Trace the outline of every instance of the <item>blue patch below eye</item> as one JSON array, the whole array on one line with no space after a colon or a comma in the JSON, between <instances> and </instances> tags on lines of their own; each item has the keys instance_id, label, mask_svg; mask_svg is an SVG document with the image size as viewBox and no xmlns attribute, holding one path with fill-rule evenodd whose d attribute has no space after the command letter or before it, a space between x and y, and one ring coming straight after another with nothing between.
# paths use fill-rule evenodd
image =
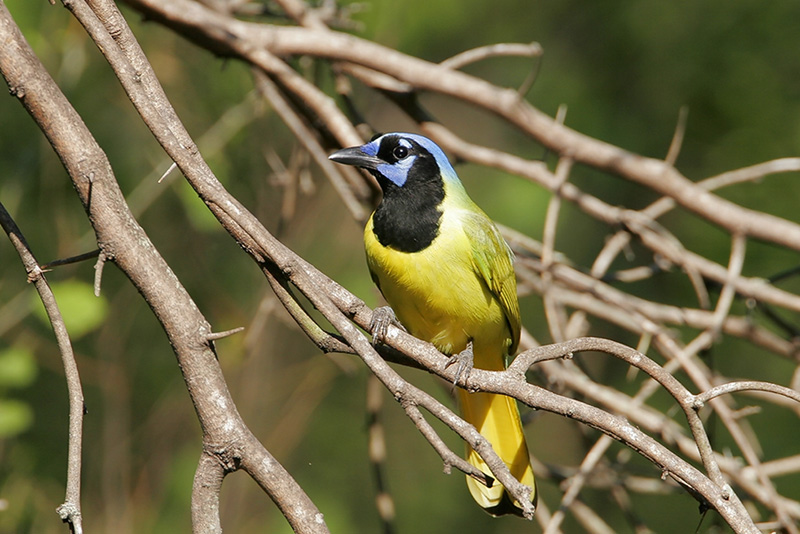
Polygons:
<instances>
[{"instance_id":1,"label":"blue patch below eye","mask_svg":"<svg viewBox=\"0 0 800 534\"><path fill-rule=\"evenodd\" d=\"M408 178L408 173L417 157L416 155L415 155L404 158L404 159L393 164L389 164L387 163L378 165L377 170L381 175L399 187L402 187L406 182Z\"/></svg>"}]
</instances>

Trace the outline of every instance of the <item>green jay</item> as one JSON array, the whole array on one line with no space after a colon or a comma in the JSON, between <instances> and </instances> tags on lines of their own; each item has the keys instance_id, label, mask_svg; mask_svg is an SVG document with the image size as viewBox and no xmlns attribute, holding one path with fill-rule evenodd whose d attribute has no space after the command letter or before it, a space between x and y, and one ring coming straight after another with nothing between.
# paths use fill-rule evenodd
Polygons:
<instances>
[{"instance_id":1,"label":"green jay","mask_svg":"<svg viewBox=\"0 0 800 534\"><path fill-rule=\"evenodd\" d=\"M489 217L471 200L443 151L429 138L410 133L387 133L362 146L342 149L330 155L331 160L365 169L375 177L382 190L383 198L365 226L364 237L368 266L372 277L393 312L377 313L371 332L378 338L388 322L395 318L414 336L431 343L441 352L481 369L504 370L507 356L513 355L518 347L521 327L512 252ZM458 388L462 416L484 436L517 479L532 488L531 500L535 501L537 492L516 400L503 395L470 391ZM469 491L477 503L492 515L521 514L521 510L497 481L490 488L467 476ZM491 477L489 467L468 445L466 460Z\"/></svg>"}]
</instances>

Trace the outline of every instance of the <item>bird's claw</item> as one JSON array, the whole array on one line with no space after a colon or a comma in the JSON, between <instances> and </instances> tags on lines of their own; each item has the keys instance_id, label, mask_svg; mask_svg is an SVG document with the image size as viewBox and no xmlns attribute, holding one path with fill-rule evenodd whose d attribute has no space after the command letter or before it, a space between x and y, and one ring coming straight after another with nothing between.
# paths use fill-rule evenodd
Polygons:
<instances>
[{"instance_id":1,"label":"bird's claw","mask_svg":"<svg viewBox=\"0 0 800 534\"><path fill-rule=\"evenodd\" d=\"M473 344L471 340L465 349L458 353L450 356L445 368L449 367L454 364L457 366L453 382L454 386L461 382L464 387L467 387L467 382L472 370L474 366L474 359Z\"/></svg>"},{"instance_id":2,"label":"bird's claw","mask_svg":"<svg viewBox=\"0 0 800 534\"><path fill-rule=\"evenodd\" d=\"M390 325L395 326L399 328L404 329L398 321L392 308L388 306L377 307L373 312L372 319L370 323L369 328L372 338L373 345L377 345L383 343L388 333L388 329Z\"/></svg>"}]
</instances>

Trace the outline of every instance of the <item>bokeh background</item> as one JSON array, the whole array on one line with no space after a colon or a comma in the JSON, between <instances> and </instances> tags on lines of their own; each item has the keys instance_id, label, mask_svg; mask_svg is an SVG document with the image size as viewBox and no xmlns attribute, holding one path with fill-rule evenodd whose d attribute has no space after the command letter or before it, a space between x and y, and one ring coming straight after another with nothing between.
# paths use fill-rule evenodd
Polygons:
<instances>
[{"instance_id":1,"label":"bokeh background","mask_svg":"<svg viewBox=\"0 0 800 534\"><path fill-rule=\"evenodd\" d=\"M362 36L427 60L440 61L466 49L497 42L540 42L545 52L540 59L496 58L464 69L500 85L518 86L534 67L539 71L528 100L552 116L563 103L568 109L565 123L579 131L649 157L665 157L681 108L688 110L686 137L676 166L692 180L800 152L800 4L792 1L712 0L706 2L474 0L374 0L353 15ZM142 123L100 53L66 9L43 0L5 0L8 7L38 55L105 150L137 218L217 331L244 326L246 331L216 344L232 394L251 429L300 482L324 513L332 532L377 532L379 525L366 450L365 369L354 357L320 354L279 306L253 263L239 250L177 173L157 184L170 163ZM105 268L101 298L92 297L92 261L59 268L48 274L70 328L86 394L83 500L84 524L88 532L188 532L191 482L200 451L199 428L166 337L140 296L114 267ZM141 17L121 3L122 8L178 112L220 180L288 245L371 305L380 303L363 261L361 229L270 107L254 93L251 74L244 64L220 59ZM0 239L0 533L60 533L66 531L53 510L64 498L67 424L66 388L56 343L11 244ZM41 263L93 250L93 234L63 168L36 126L14 97L0 98L0 199L16 219ZM388 439L388 485L396 500L398 532L536 532L539 526L509 518L494 521L471 503L461 474L443 475L438 457L387 395L382 416ZM499 222L540 238L549 193L532 184L468 164L457 168L474 199ZM488 116L441 97L422 98L434 115L468 140L503 147L530 158L545 157L542 148ZM274 506L245 474L228 476L223 489L223 527L230 532L290 532ZM528 428L532 453L542 462L575 466L583 458L588 433L545 413ZM743 205L799 221L800 180L796 172L721 191L721 195ZM715 348L716 363L728 374L787 383L793 364L732 342ZM556 246L578 265L589 265L611 230L565 205ZM700 519L694 499L677 491L667 496L638 497L634 509L661 532L693 531ZM687 247L726 263L730 244L725 233L682 211L664 220ZM575 168L574 182L614 204L640 209L657 198L651 192L589 169ZM798 449L798 419L788 411L766 413L752 423L764 435L765 458ZM374 128L381 131L413 129L413 124L380 96L356 86L355 100ZM744 274L766 276L797 265L797 253L752 243ZM550 341L538 296L523 299L523 324L542 342ZM662 282L643 284L640 294L678 303L691 298L691 288ZM405 370L404 375L446 400L450 390L424 373ZM624 385L624 367L597 363L595 375ZM602 515L618 532L634 532L625 515L609 507ZM631 335L599 322L591 332L636 345ZM541 498L554 507L561 495L556 483L541 481ZM782 492L800 498L800 481L797 476L775 480ZM608 495L588 488L582 496L590 506L601 506ZM317 65L301 59L296 65L312 75ZM713 521L707 520L700 531L714 531ZM653 476L653 468L643 461L641 471ZM578 531L570 518L563 530ZM288 181L282 167L299 177ZM791 279L781 287L799 290Z\"/></svg>"}]
</instances>

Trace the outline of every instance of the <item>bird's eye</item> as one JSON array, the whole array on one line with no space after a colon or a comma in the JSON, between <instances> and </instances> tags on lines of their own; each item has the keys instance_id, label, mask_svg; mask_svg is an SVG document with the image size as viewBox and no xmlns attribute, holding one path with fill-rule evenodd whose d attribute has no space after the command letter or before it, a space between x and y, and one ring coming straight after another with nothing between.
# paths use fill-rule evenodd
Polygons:
<instances>
[{"instance_id":1,"label":"bird's eye","mask_svg":"<svg viewBox=\"0 0 800 534\"><path fill-rule=\"evenodd\" d=\"M394 148L392 153L394 157L398 160L402 160L404 158L408 155L408 149L404 146L401 145Z\"/></svg>"}]
</instances>

